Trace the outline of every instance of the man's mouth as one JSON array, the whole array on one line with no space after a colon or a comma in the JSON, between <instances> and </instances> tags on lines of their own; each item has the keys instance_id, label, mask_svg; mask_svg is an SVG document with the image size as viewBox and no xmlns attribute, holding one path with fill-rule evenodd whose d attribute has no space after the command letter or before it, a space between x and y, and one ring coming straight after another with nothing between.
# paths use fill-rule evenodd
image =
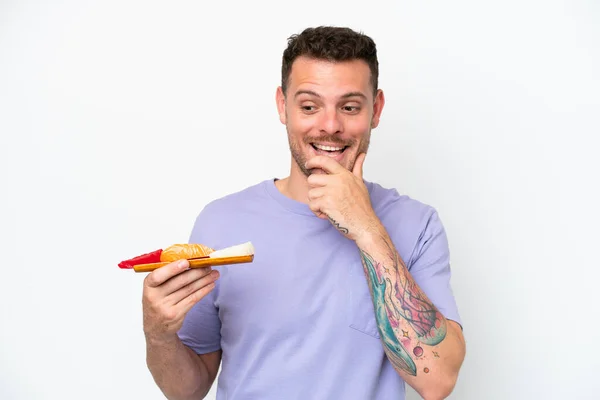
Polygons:
<instances>
[{"instance_id":1,"label":"man's mouth","mask_svg":"<svg viewBox=\"0 0 600 400\"><path fill-rule=\"evenodd\" d=\"M332 157L340 156L349 146L335 145L327 145L316 143L311 143L311 145L317 155L324 155Z\"/></svg>"}]
</instances>

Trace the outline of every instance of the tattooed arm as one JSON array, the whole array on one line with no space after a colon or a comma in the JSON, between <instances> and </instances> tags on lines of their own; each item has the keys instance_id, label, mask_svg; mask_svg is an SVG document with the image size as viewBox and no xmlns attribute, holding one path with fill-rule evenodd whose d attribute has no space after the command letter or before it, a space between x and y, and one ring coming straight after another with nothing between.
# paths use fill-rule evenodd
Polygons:
<instances>
[{"instance_id":1,"label":"tattooed arm","mask_svg":"<svg viewBox=\"0 0 600 400\"><path fill-rule=\"evenodd\" d=\"M386 355L402 378L425 399L444 399L453 391L465 353L465 346L461 328L458 324L445 318L426 296L411 276L383 226L379 225L356 239L374 304L377 323Z\"/></svg>"},{"instance_id":2,"label":"tattooed arm","mask_svg":"<svg viewBox=\"0 0 600 400\"><path fill-rule=\"evenodd\" d=\"M434 400L446 398L453 390L465 352L465 346L461 328L454 322L446 319L427 297L413 279L403 262L384 227L372 208L369 194L362 177L362 169L365 158L365 153L358 155L351 172L328 156L316 156L306 162L305 168L321 168L327 174L311 174L307 179L310 189L308 195L310 209L321 218L327 218L340 233L357 244L362 257L363 264L373 300L377 322L385 353L401 377L426 400Z\"/></svg>"}]
</instances>

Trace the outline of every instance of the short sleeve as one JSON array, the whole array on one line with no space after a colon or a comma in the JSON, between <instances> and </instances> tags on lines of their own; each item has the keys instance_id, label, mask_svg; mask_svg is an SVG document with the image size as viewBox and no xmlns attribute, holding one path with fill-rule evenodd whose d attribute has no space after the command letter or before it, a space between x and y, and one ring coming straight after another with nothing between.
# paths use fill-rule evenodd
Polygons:
<instances>
[{"instance_id":1,"label":"short sleeve","mask_svg":"<svg viewBox=\"0 0 600 400\"><path fill-rule=\"evenodd\" d=\"M445 230L437 212L435 210L427 214L425 227L418 240L415 255L408 267L412 277L431 301L446 318L455 321L462 327L462 323L451 286L451 274L449 246Z\"/></svg>"},{"instance_id":2,"label":"short sleeve","mask_svg":"<svg viewBox=\"0 0 600 400\"><path fill-rule=\"evenodd\" d=\"M220 349L220 333L221 325L218 312L218 308L215 305L215 297L219 287L219 280L217 280L215 289L193 306L184 319L183 325L179 331L178 335L183 344L189 347L198 354L203 354L216 351ZM204 212L197 217L189 239L189 243L195 243L204 244L211 247L211 243L205 240L203 234L210 230L210 224L207 223Z\"/></svg>"}]
</instances>

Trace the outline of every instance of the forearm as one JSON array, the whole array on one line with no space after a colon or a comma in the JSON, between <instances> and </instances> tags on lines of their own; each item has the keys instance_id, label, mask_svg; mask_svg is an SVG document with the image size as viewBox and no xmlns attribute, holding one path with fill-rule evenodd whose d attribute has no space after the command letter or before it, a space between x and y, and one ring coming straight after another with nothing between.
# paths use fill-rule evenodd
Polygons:
<instances>
[{"instance_id":1,"label":"forearm","mask_svg":"<svg viewBox=\"0 0 600 400\"><path fill-rule=\"evenodd\" d=\"M376 317L386 355L402 378L426 399L443 399L453 390L464 355L464 342L458 325L446 319L426 296L411 276L384 228L379 225L356 241L361 255L365 272L374 302Z\"/></svg>"},{"instance_id":2,"label":"forearm","mask_svg":"<svg viewBox=\"0 0 600 400\"><path fill-rule=\"evenodd\" d=\"M147 340L147 365L156 383L168 399L174 400L203 399L210 389L211 382L207 368L193 351L185 346L178 338L174 338L173 340L167 343L163 342L158 343L151 340Z\"/></svg>"}]
</instances>

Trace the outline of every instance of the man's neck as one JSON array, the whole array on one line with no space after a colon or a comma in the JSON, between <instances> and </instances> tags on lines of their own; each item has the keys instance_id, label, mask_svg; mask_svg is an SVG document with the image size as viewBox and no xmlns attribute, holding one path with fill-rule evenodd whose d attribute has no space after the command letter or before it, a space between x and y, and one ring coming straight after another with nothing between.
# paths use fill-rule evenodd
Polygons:
<instances>
[{"instance_id":1,"label":"man's neck","mask_svg":"<svg viewBox=\"0 0 600 400\"><path fill-rule=\"evenodd\" d=\"M278 190L287 197L299 202L306 204L308 203L308 194L309 188L307 178L293 162L289 176L285 178L276 181L275 184Z\"/></svg>"}]
</instances>

